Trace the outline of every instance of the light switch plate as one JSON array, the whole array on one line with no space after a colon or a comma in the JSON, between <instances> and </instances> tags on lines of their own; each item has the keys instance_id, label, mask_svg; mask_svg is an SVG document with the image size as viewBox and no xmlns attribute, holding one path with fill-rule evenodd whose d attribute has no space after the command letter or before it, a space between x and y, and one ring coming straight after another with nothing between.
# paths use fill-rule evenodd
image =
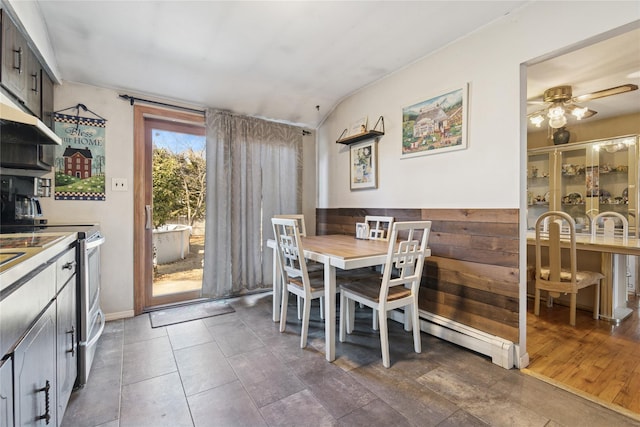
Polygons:
<instances>
[{"instance_id":1,"label":"light switch plate","mask_svg":"<svg viewBox=\"0 0 640 427\"><path fill-rule=\"evenodd\" d=\"M112 178L112 191L128 191L128 182L126 178Z\"/></svg>"}]
</instances>

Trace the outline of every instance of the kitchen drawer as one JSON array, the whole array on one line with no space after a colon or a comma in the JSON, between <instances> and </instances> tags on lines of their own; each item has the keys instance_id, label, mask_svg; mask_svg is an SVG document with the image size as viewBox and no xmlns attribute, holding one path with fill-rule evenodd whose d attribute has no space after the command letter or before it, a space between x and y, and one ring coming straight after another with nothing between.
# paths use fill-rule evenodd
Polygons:
<instances>
[{"instance_id":1,"label":"kitchen drawer","mask_svg":"<svg viewBox=\"0 0 640 427\"><path fill-rule=\"evenodd\" d=\"M75 274L76 270L76 251L75 247L68 250L56 260L56 293L60 291L71 277Z\"/></svg>"},{"instance_id":2,"label":"kitchen drawer","mask_svg":"<svg viewBox=\"0 0 640 427\"><path fill-rule=\"evenodd\" d=\"M10 351L15 344L55 296L56 292L56 265L47 263L0 292L0 357Z\"/></svg>"}]
</instances>

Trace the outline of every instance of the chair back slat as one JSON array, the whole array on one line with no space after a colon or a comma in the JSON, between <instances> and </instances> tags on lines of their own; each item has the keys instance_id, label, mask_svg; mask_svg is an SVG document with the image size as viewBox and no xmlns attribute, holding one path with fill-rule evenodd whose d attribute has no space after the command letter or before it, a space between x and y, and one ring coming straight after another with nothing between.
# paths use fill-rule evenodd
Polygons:
<instances>
[{"instance_id":1,"label":"chair back slat","mask_svg":"<svg viewBox=\"0 0 640 427\"><path fill-rule=\"evenodd\" d=\"M305 237L307 236L305 220L305 218L303 214L277 214L279 215L274 215L274 218L283 219L295 219L298 223L298 225L300 236Z\"/></svg>"},{"instance_id":2,"label":"chair back slat","mask_svg":"<svg viewBox=\"0 0 640 427\"><path fill-rule=\"evenodd\" d=\"M560 211L549 211L539 216L536 222L536 280L557 283L564 282L569 289L576 288L577 268L576 235L574 219L567 213ZM543 240L547 239L548 253L548 265L549 273L548 277L542 277L542 254ZM565 278L561 281L561 276L563 265L570 275L569 280Z\"/></svg>"},{"instance_id":3,"label":"chair back slat","mask_svg":"<svg viewBox=\"0 0 640 427\"><path fill-rule=\"evenodd\" d=\"M623 239L627 239L629 234L629 226L627 218L623 215L617 212L601 212L593 218L591 225L591 232L593 237L600 236L607 238L622 237Z\"/></svg>"},{"instance_id":4,"label":"chair back slat","mask_svg":"<svg viewBox=\"0 0 640 427\"><path fill-rule=\"evenodd\" d=\"M291 278L300 278L304 286L306 292L311 292L309 277L301 239L298 222L296 219L280 218L273 217L272 222L277 249L276 254L278 267L285 283L289 283Z\"/></svg>"},{"instance_id":5,"label":"chair back slat","mask_svg":"<svg viewBox=\"0 0 640 427\"><path fill-rule=\"evenodd\" d=\"M368 238L371 240L381 240L388 241L390 236L392 225L394 221L394 217L384 216L365 216L365 222L369 227L369 234Z\"/></svg>"},{"instance_id":6,"label":"chair back slat","mask_svg":"<svg viewBox=\"0 0 640 427\"><path fill-rule=\"evenodd\" d=\"M383 272L379 300L382 304L387 299L390 287L402 285L410 287L412 293L417 293L420 284L431 226L431 221L411 221L409 222L393 222L392 229L389 239L389 247Z\"/></svg>"}]
</instances>

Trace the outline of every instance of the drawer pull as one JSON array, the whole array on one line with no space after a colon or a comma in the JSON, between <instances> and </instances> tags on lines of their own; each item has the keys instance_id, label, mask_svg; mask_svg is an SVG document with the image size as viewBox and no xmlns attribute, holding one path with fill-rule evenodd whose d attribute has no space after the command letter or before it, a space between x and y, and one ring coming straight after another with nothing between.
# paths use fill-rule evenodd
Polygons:
<instances>
[{"instance_id":1,"label":"drawer pull","mask_svg":"<svg viewBox=\"0 0 640 427\"><path fill-rule=\"evenodd\" d=\"M66 270L67 269L71 270L73 269L75 265L75 261L71 261L66 263L62 266L62 270Z\"/></svg>"},{"instance_id":2,"label":"drawer pull","mask_svg":"<svg viewBox=\"0 0 640 427\"><path fill-rule=\"evenodd\" d=\"M37 420L41 420L44 419L47 425L50 423L51 416L50 413L50 383L48 379L46 382L46 386L40 389L36 390L36 392L44 392L45 394L45 414L38 417L37 416Z\"/></svg>"},{"instance_id":3,"label":"drawer pull","mask_svg":"<svg viewBox=\"0 0 640 427\"><path fill-rule=\"evenodd\" d=\"M17 48L19 49L13 49L14 55L14 64L13 68L18 71L19 74L23 73L22 72L22 58L23 52L22 47Z\"/></svg>"},{"instance_id":4,"label":"drawer pull","mask_svg":"<svg viewBox=\"0 0 640 427\"><path fill-rule=\"evenodd\" d=\"M71 357L74 357L75 355L75 346L76 348L75 341L75 327L72 325L70 330L65 333L70 334L71 334L71 349L70 349L65 352L70 353L71 353Z\"/></svg>"}]
</instances>

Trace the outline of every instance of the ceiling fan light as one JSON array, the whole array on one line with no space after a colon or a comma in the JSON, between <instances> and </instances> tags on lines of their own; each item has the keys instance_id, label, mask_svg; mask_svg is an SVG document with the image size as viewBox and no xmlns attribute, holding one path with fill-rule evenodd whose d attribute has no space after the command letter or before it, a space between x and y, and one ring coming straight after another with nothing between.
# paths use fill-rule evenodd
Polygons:
<instances>
[{"instance_id":1,"label":"ceiling fan light","mask_svg":"<svg viewBox=\"0 0 640 427\"><path fill-rule=\"evenodd\" d=\"M559 105L555 105L555 106L550 107L547 114L550 119L556 118L563 117L565 112L563 107Z\"/></svg>"},{"instance_id":2,"label":"ceiling fan light","mask_svg":"<svg viewBox=\"0 0 640 427\"><path fill-rule=\"evenodd\" d=\"M549 120L549 125L550 127L555 129L560 128L566 125L567 121L566 117L563 115L556 117L550 117Z\"/></svg>"},{"instance_id":3,"label":"ceiling fan light","mask_svg":"<svg viewBox=\"0 0 640 427\"><path fill-rule=\"evenodd\" d=\"M541 124L544 120L544 118L542 115L538 114L534 115L535 116L530 117L530 122L534 125L539 128Z\"/></svg>"},{"instance_id":4,"label":"ceiling fan light","mask_svg":"<svg viewBox=\"0 0 640 427\"><path fill-rule=\"evenodd\" d=\"M586 107L575 107L571 113L577 120L581 120L585 115L588 111L588 108Z\"/></svg>"}]
</instances>

